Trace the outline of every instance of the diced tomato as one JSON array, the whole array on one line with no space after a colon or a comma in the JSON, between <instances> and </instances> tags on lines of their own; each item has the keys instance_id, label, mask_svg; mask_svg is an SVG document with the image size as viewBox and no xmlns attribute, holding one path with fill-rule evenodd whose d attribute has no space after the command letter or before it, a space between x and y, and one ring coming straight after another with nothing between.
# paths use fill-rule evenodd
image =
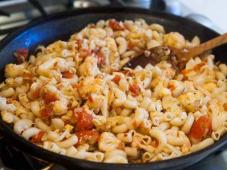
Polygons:
<instances>
[{"instance_id":1,"label":"diced tomato","mask_svg":"<svg viewBox=\"0 0 227 170\"><path fill-rule=\"evenodd\" d=\"M133 120L132 122L132 126L135 130L140 124L135 120Z\"/></svg>"},{"instance_id":2,"label":"diced tomato","mask_svg":"<svg viewBox=\"0 0 227 170\"><path fill-rule=\"evenodd\" d=\"M63 120L65 125L66 125L71 123L71 120Z\"/></svg>"},{"instance_id":3,"label":"diced tomato","mask_svg":"<svg viewBox=\"0 0 227 170\"><path fill-rule=\"evenodd\" d=\"M159 141L155 139L151 142L151 145L156 148L157 146L158 148L159 142Z\"/></svg>"},{"instance_id":4,"label":"diced tomato","mask_svg":"<svg viewBox=\"0 0 227 170\"><path fill-rule=\"evenodd\" d=\"M66 71L62 72L63 79L64 78L70 79L74 77L73 76L74 74L72 72L68 71Z\"/></svg>"},{"instance_id":5,"label":"diced tomato","mask_svg":"<svg viewBox=\"0 0 227 170\"><path fill-rule=\"evenodd\" d=\"M32 137L31 142L34 143L41 143L42 141L42 139L45 134L45 132L44 131L40 131L39 133Z\"/></svg>"},{"instance_id":6,"label":"diced tomato","mask_svg":"<svg viewBox=\"0 0 227 170\"><path fill-rule=\"evenodd\" d=\"M79 57L82 58L86 58L87 56L91 55L91 51L87 49L80 49L79 53L80 53Z\"/></svg>"},{"instance_id":7,"label":"diced tomato","mask_svg":"<svg viewBox=\"0 0 227 170\"><path fill-rule=\"evenodd\" d=\"M119 82L121 79L120 75L116 75L112 80L114 83L119 84Z\"/></svg>"},{"instance_id":8,"label":"diced tomato","mask_svg":"<svg viewBox=\"0 0 227 170\"><path fill-rule=\"evenodd\" d=\"M135 44L130 41L129 41L128 45L128 49L133 49L135 46Z\"/></svg>"},{"instance_id":9,"label":"diced tomato","mask_svg":"<svg viewBox=\"0 0 227 170\"><path fill-rule=\"evenodd\" d=\"M77 83L72 85L74 89L75 88L77 89L83 86L82 85L81 83Z\"/></svg>"},{"instance_id":10,"label":"diced tomato","mask_svg":"<svg viewBox=\"0 0 227 170\"><path fill-rule=\"evenodd\" d=\"M103 53L99 50L96 54L97 56L98 61L98 65L103 65L105 62L105 57Z\"/></svg>"},{"instance_id":11,"label":"diced tomato","mask_svg":"<svg viewBox=\"0 0 227 170\"><path fill-rule=\"evenodd\" d=\"M115 31L119 31L124 30L124 26L119 23L119 22L114 19L110 19L112 20L109 20L109 27L110 27Z\"/></svg>"},{"instance_id":12,"label":"diced tomato","mask_svg":"<svg viewBox=\"0 0 227 170\"><path fill-rule=\"evenodd\" d=\"M120 71L116 69L112 69L111 67L110 71L112 72L109 73L119 72L120 72Z\"/></svg>"},{"instance_id":13,"label":"diced tomato","mask_svg":"<svg viewBox=\"0 0 227 170\"><path fill-rule=\"evenodd\" d=\"M93 127L93 121L92 123L93 118L92 115L83 110L81 111L79 110L78 112L78 109L75 109L74 111L74 115L76 123L76 129L79 130L91 130Z\"/></svg>"},{"instance_id":14,"label":"diced tomato","mask_svg":"<svg viewBox=\"0 0 227 170\"><path fill-rule=\"evenodd\" d=\"M132 93L133 96L138 96L140 91L140 89L138 85L136 84L131 84L129 87L129 89Z\"/></svg>"},{"instance_id":15,"label":"diced tomato","mask_svg":"<svg viewBox=\"0 0 227 170\"><path fill-rule=\"evenodd\" d=\"M78 145L85 144L85 143L88 144L94 144L98 141L99 137L99 133L94 129L92 130L81 130L77 132L76 133L76 134L78 138L78 143L77 143Z\"/></svg>"},{"instance_id":16,"label":"diced tomato","mask_svg":"<svg viewBox=\"0 0 227 170\"><path fill-rule=\"evenodd\" d=\"M196 71L198 71L205 65L207 64L204 62L202 62L194 66L193 70Z\"/></svg>"},{"instance_id":17,"label":"diced tomato","mask_svg":"<svg viewBox=\"0 0 227 170\"><path fill-rule=\"evenodd\" d=\"M188 74L193 70L191 69L186 69L188 70L184 69L181 71L181 75L182 73L184 76L188 76L186 75Z\"/></svg>"},{"instance_id":18,"label":"diced tomato","mask_svg":"<svg viewBox=\"0 0 227 170\"><path fill-rule=\"evenodd\" d=\"M81 49L82 47L82 40L78 39L77 41L76 39L77 46L78 44L78 49Z\"/></svg>"},{"instance_id":19,"label":"diced tomato","mask_svg":"<svg viewBox=\"0 0 227 170\"><path fill-rule=\"evenodd\" d=\"M193 71L197 71L196 72L200 71L200 69L207 63L204 62L200 63L196 65L191 69L185 69L180 72L185 76L188 76L186 75Z\"/></svg>"},{"instance_id":20,"label":"diced tomato","mask_svg":"<svg viewBox=\"0 0 227 170\"><path fill-rule=\"evenodd\" d=\"M176 88L174 84L170 82L168 85L168 86L171 91L175 90L175 88Z\"/></svg>"},{"instance_id":21,"label":"diced tomato","mask_svg":"<svg viewBox=\"0 0 227 170\"><path fill-rule=\"evenodd\" d=\"M43 97L45 104L48 104L57 100L57 98L55 94L50 92L45 92L47 93L44 93Z\"/></svg>"},{"instance_id":22,"label":"diced tomato","mask_svg":"<svg viewBox=\"0 0 227 170\"><path fill-rule=\"evenodd\" d=\"M24 79L32 79L33 77L32 73L28 72L29 73L23 73L23 75L22 75Z\"/></svg>"},{"instance_id":23,"label":"diced tomato","mask_svg":"<svg viewBox=\"0 0 227 170\"><path fill-rule=\"evenodd\" d=\"M204 115L206 116L202 116L197 119L193 124L189 133L189 137L190 139L193 143L197 143L201 141L202 139L207 137L211 132L212 126L211 120L208 116Z\"/></svg>"},{"instance_id":24,"label":"diced tomato","mask_svg":"<svg viewBox=\"0 0 227 170\"><path fill-rule=\"evenodd\" d=\"M41 88L37 88L34 92L31 93L31 97L34 99L36 99L40 97L40 94Z\"/></svg>"},{"instance_id":25,"label":"diced tomato","mask_svg":"<svg viewBox=\"0 0 227 170\"><path fill-rule=\"evenodd\" d=\"M41 117L47 119L52 116L53 113L51 108L50 107L46 107L44 108L40 111L40 113Z\"/></svg>"},{"instance_id":26,"label":"diced tomato","mask_svg":"<svg viewBox=\"0 0 227 170\"><path fill-rule=\"evenodd\" d=\"M28 57L28 49L26 48L20 48L18 49L17 49L16 53L15 53L17 61L18 64L22 63L26 61Z\"/></svg>"},{"instance_id":27,"label":"diced tomato","mask_svg":"<svg viewBox=\"0 0 227 170\"><path fill-rule=\"evenodd\" d=\"M26 82L31 83L33 82L33 77L32 73L28 72L29 73L23 73L23 78Z\"/></svg>"},{"instance_id":28,"label":"diced tomato","mask_svg":"<svg viewBox=\"0 0 227 170\"><path fill-rule=\"evenodd\" d=\"M88 101L90 102L94 102L94 101L91 95L88 96Z\"/></svg>"},{"instance_id":29,"label":"diced tomato","mask_svg":"<svg viewBox=\"0 0 227 170\"><path fill-rule=\"evenodd\" d=\"M225 104L223 106L225 111L227 111L227 103L223 103Z\"/></svg>"}]
</instances>

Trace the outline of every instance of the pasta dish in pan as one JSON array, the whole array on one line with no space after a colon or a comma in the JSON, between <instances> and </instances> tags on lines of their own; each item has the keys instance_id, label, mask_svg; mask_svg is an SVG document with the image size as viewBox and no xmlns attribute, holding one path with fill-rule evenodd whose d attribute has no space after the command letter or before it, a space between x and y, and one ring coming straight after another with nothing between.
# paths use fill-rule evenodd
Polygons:
<instances>
[{"instance_id":1,"label":"pasta dish in pan","mask_svg":"<svg viewBox=\"0 0 227 170\"><path fill-rule=\"evenodd\" d=\"M162 25L156 24L149 24L141 19L134 21L128 20L120 21L112 20L101 20L94 24L90 24L79 32L72 35L68 41L59 40L45 47L39 46L35 55L30 55L28 60L28 49L18 49L16 55L18 63L5 65L5 81L0 84L0 105L1 117L5 122L12 124L15 132L36 145L54 152L76 158L99 162L112 163L142 163L170 159L191 153L204 148L212 144L227 132L227 86L226 82L227 66L221 63L215 64L213 54L207 54L201 58L197 57L187 62L186 67L178 74L169 62L163 61L155 65L147 64L145 68L138 66L134 69L122 68L129 60L147 50L157 46L164 45L180 49L194 47L200 43L199 37L195 37L190 41L185 39L183 35L177 32L166 33Z\"/></svg>"}]
</instances>

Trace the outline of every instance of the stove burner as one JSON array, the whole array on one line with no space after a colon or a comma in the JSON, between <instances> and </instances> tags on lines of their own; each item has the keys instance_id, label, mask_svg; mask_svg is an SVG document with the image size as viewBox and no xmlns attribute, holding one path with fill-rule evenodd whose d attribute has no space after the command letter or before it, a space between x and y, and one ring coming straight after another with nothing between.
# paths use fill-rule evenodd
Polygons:
<instances>
[{"instance_id":1,"label":"stove burner","mask_svg":"<svg viewBox=\"0 0 227 170\"><path fill-rule=\"evenodd\" d=\"M5 16L9 17L10 15L10 14L2 10L1 12L0 10L0 16Z\"/></svg>"},{"instance_id":2,"label":"stove burner","mask_svg":"<svg viewBox=\"0 0 227 170\"><path fill-rule=\"evenodd\" d=\"M9 1L0 1L0 38L3 38L7 34L11 32L16 30L35 18L40 17L45 17L49 14L62 11L71 10L77 8L82 8L108 5L115 6L138 6L158 10L165 10L165 4L164 0L44 0L46 1L38 0L11 0Z\"/></svg>"},{"instance_id":3,"label":"stove burner","mask_svg":"<svg viewBox=\"0 0 227 170\"><path fill-rule=\"evenodd\" d=\"M44 8L39 1L35 0L28 0L28 2L29 2L41 13L43 17L47 16L47 14Z\"/></svg>"},{"instance_id":4,"label":"stove burner","mask_svg":"<svg viewBox=\"0 0 227 170\"><path fill-rule=\"evenodd\" d=\"M73 3L73 7L76 8L83 8L90 7L99 6L101 5L97 2L95 2L87 0L75 0Z\"/></svg>"}]
</instances>

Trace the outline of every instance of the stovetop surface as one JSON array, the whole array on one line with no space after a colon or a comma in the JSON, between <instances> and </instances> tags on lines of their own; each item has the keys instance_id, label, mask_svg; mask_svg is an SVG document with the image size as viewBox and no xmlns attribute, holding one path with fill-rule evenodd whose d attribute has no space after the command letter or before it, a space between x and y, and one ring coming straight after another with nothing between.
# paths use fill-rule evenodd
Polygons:
<instances>
[{"instance_id":1,"label":"stovetop surface","mask_svg":"<svg viewBox=\"0 0 227 170\"><path fill-rule=\"evenodd\" d=\"M44 0L46 1L40 0L6 0L4 1L0 1L0 39L7 35L9 33L13 31L27 23L36 17L45 16L50 14L73 9L76 8L82 8L92 6L114 5L137 6L147 8L151 8L157 10L161 10L183 16L191 12L175 0L170 0L174 3L171 4L169 0L166 4L160 0L94 0ZM33 157L23 152L8 144L8 142L4 138L0 136L0 170L38 170L42 169L59 170L65 170L67 169L59 165L53 164L41 160ZM185 169L186 170L227 170L227 146L214 154L213 154L201 161Z\"/></svg>"}]
</instances>

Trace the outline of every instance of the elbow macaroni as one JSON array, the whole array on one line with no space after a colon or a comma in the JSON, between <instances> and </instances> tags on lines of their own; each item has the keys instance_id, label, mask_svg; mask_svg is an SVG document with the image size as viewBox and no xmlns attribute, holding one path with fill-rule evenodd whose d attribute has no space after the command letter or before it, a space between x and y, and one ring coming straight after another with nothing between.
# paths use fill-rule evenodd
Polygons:
<instances>
[{"instance_id":1,"label":"elbow macaroni","mask_svg":"<svg viewBox=\"0 0 227 170\"><path fill-rule=\"evenodd\" d=\"M227 131L227 89L226 82L227 68L226 64L215 64L213 55L207 55L202 59L198 57L189 60L183 70L179 73L165 60L156 65L148 64L143 69L140 65L133 69L122 67L131 59L143 53L148 53L148 49L158 46L168 46L179 49L192 48L201 42L197 36L191 41L186 40L180 33L175 32L165 33L164 27L158 24L149 24L141 19L134 21L128 20L119 22L115 20L100 21L89 25L79 32L72 35L68 41L57 41L45 47L39 46L40 51L35 55L30 56L29 62L25 61L21 64L8 64L5 68L6 81L0 84L0 114L3 121L13 125L14 132L26 139L48 150L76 158L98 162L117 163L149 162L169 159L194 152L210 145L221 138ZM194 130L202 116L208 117L211 121L208 131L211 133L198 134L202 136L196 143L192 138Z\"/></svg>"}]
</instances>

